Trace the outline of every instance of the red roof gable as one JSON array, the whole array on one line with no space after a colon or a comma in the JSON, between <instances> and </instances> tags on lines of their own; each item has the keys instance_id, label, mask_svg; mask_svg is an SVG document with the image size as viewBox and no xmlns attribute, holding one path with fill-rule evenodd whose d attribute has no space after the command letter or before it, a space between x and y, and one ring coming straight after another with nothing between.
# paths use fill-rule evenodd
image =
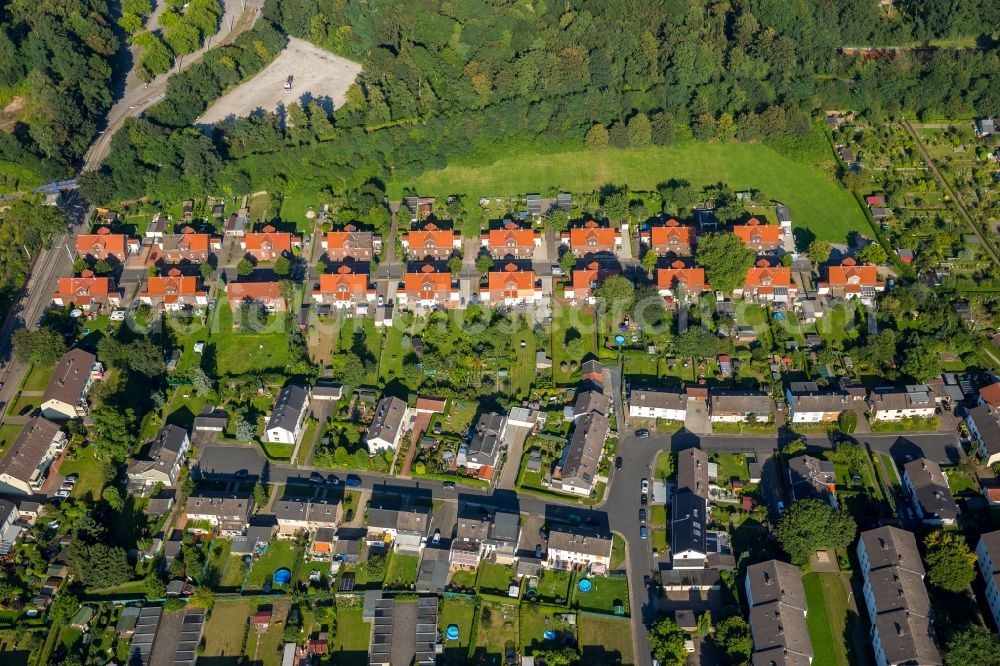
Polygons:
<instances>
[{"instance_id":1,"label":"red roof gable","mask_svg":"<svg viewBox=\"0 0 1000 666\"><path fill-rule=\"evenodd\" d=\"M299 238L290 233L286 232L277 232L273 226L267 226L260 232L255 232L247 233L244 240L245 247L247 251L263 250L269 250L278 253L291 252L293 245L299 243Z\"/></svg>"},{"instance_id":2,"label":"red roof gable","mask_svg":"<svg viewBox=\"0 0 1000 666\"><path fill-rule=\"evenodd\" d=\"M77 253L81 255L99 255L106 254L122 256L126 253L127 236L123 234L114 234L106 227L101 227L96 234L83 234L76 237Z\"/></svg>"},{"instance_id":3,"label":"red roof gable","mask_svg":"<svg viewBox=\"0 0 1000 666\"><path fill-rule=\"evenodd\" d=\"M351 296L368 292L368 275L364 273L354 273L348 266L341 266L336 274L321 274L319 282L319 293L330 295L337 300L350 300Z\"/></svg>"},{"instance_id":4,"label":"red roof gable","mask_svg":"<svg viewBox=\"0 0 1000 666\"><path fill-rule=\"evenodd\" d=\"M686 268L682 262L676 262L669 268L663 268L657 269L657 288L662 289L674 289L678 284L682 284L687 291L700 292L709 290L710 286L705 283L705 273L704 268L698 267Z\"/></svg>"},{"instance_id":5,"label":"red roof gable","mask_svg":"<svg viewBox=\"0 0 1000 666\"><path fill-rule=\"evenodd\" d=\"M667 245L671 244L690 245L694 240L694 230L692 227L682 226L675 220L672 219L668 221L666 226L658 226L650 228L650 240L652 245Z\"/></svg>"},{"instance_id":6,"label":"red roof gable","mask_svg":"<svg viewBox=\"0 0 1000 666\"><path fill-rule=\"evenodd\" d=\"M436 292L450 291L452 288L452 276L450 272L438 272L432 265L428 264L422 267L419 272L407 272L404 276L404 289L407 293Z\"/></svg>"},{"instance_id":7,"label":"red roof gable","mask_svg":"<svg viewBox=\"0 0 1000 666\"><path fill-rule=\"evenodd\" d=\"M779 243L781 238L781 227L774 225L761 224L756 218L751 218L746 225L735 225L732 232L743 240L745 244L768 244Z\"/></svg>"},{"instance_id":8,"label":"red roof gable","mask_svg":"<svg viewBox=\"0 0 1000 666\"><path fill-rule=\"evenodd\" d=\"M744 288L749 289L763 287L787 287L791 286L791 270L787 267L762 267L758 266L748 270L744 283Z\"/></svg>"},{"instance_id":9,"label":"red roof gable","mask_svg":"<svg viewBox=\"0 0 1000 666\"><path fill-rule=\"evenodd\" d=\"M853 259L848 258L844 260L840 266L828 266L828 281L831 287L866 286L878 286L882 284L878 278L876 265L857 265Z\"/></svg>"},{"instance_id":10,"label":"red roof gable","mask_svg":"<svg viewBox=\"0 0 1000 666\"><path fill-rule=\"evenodd\" d=\"M510 263L504 266L502 271L490 271L488 277L489 290L492 294L504 291L519 291L533 290L535 283L535 273L532 271L521 271L516 264Z\"/></svg>"},{"instance_id":11,"label":"red roof gable","mask_svg":"<svg viewBox=\"0 0 1000 666\"><path fill-rule=\"evenodd\" d=\"M584 226L571 229L569 233L571 247L576 248L583 248L589 246L605 248L609 248L615 245L617 234L615 229L608 227L601 227L595 220L589 220Z\"/></svg>"}]
</instances>

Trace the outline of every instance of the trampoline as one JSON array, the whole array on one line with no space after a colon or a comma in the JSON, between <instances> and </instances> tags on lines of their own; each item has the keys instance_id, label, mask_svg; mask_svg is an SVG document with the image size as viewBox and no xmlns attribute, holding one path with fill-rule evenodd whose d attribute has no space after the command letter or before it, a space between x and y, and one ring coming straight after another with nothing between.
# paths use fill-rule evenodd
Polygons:
<instances>
[{"instance_id":1,"label":"trampoline","mask_svg":"<svg viewBox=\"0 0 1000 666\"><path fill-rule=\"evenodd\" d=\"M290 582L291 578L291 573L289 569L285 568L281 568L276 570L273 576L273 580L274 584L279 585L284 585Z\"/></svg>"},{"instance_id":2,"label":"trampoline","mask_svg":"<svg viewBox=\"0 0 1000 666\"><path fill-rule=\"evenodd\" d=\"M453 624L447 627L446 632L446 636L448 640L458 640L459 636L459 629L457 625Z\"/></svg>"},{"instance_id":3,"label":"trampoline","mask_svg":"<svg viewBox=\"0 0 1000 666\"><path fill-rule=\"evenodd\" d=\"M591 591L592 587L592 582L588 579L583 579L578 582L578 587L580 591L585 593Z\"/></svg>"}]
</instances>

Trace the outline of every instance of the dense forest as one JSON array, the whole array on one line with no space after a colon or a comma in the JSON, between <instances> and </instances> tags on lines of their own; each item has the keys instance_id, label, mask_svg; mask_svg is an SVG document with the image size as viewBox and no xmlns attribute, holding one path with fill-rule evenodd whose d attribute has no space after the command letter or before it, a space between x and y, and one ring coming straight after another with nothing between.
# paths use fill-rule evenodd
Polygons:
<instances>
[{"instance_id":1,"label":"dense forest","mask_svg":"<svg viewBox=\"0 0 1000 666\"><path fill-rule=\"evenodd\" d=\"M1000 3L983 0L955 0L905 4L888 12L871 0L820 0L790 4L785 0L737 0L733 2L674 0L592 0L572 3L412 0L270 0L260 22L360 61L365 70L343 106L329 118L318 105L217 127L210 141L195 140L185 128L220 88L218 73L203 72L183 85L171 86L166 102L117 137L107 171L88 178L88 190L99 198L168 197L163 172L184 171L195 141L203 162L187 193L280 188L285 185L352 187L371 177L406 176L453 162L551 146L665 144L693 139L768 141L784 148L810 133L815 112L825 108L848 108L878 117L905 112L914 116L957 118L1000 114L1000 54L983 27L1000 25ZM974 36L981 48L920 48L866 57L843 55L842 46L919 45L930 39ZM249 50L228 60L242 71L240 56L259 57Z\"/></svg>"},{"instance_id":2,"label":"dense forest","mask_svg":"<svg viewBox=\"0 0 1000 666\"><path fill-rule=\"evenodd\" d=\"M69 175L94 137L101 117L111 103L112 58L120 46L112 28L113 23L107 0L62 0L43 2L36 0L14 0L0 4L0 111L10 106L10 113L0 113L4 126L0 128L0 190L9 191L39 182Z\"/></svg>"}]
</instances>

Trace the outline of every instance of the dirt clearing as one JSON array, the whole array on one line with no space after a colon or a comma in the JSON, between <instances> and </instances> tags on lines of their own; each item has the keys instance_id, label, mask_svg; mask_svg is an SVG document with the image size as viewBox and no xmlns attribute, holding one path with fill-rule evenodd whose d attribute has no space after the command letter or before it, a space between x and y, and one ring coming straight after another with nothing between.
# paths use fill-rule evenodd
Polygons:
<instances>
[{"instance_id":1,"label":"dirt clearing","mask_svg":"<svg viewBox=\"0 0 1000 666\"><path fill-rule=\"evenodd\" d=\"M345 101L345 93L361 71L360 65L297 38L290 38L288 45L273 62L251 79L241 84L212 104L195 123L200 124L211 124L233 117L245 117L258 110L275 111L279 105L286 105L297 102L304 106L312 100L317 100L329 110L340 107ZM291 90L286 90L286 82L292 77Z\"/></svg>"}]
</instances>

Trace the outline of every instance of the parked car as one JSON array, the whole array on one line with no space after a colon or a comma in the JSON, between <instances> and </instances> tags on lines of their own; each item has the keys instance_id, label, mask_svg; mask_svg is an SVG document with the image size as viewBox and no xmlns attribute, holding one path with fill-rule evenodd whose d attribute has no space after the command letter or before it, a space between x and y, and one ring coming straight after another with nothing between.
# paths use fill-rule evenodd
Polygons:
<instances>
[{"instance_id":1,"label":"parked car","mask_svg":"<svg viewBox=\"0 0 1000 666\"><path fill-rule=\"evenodd\" d=\"M360 487L363 484L359 476L353 475L348 475L345 482L345 486L352 488Z\"/></svg>"},{"instance_id":2,"label":"parked car","mask_svg":"<svg viewBox=\"0 0 1000 666\"><path fill-rule=\"evenodd\" d=\"M646 429L640 429L635 431L636 437L642 439L650 437L650 431Z\"/></svg>"},{"instance_id":3,"label":"parked car","mask_svg":"<svg viewBox=\"0 0 1000 666\"><path fill-rule=\"evenodd\" d=\"M641 525L643 526L640 526L640 535L641 539L647 539L648 535L647 529L645 525Z\"/></svg>"},{"instance_id":4,"label":"parked car","mask_svg":"<svg viewBox=\"0 0 1000 666\"><path fill-rule=\"evenodd\" d=\"M648 493L649 489L649 483L648 478L643 478L641 481L641 492L645 494L646 493Z\"/></svg>"},{"instance_id":5,"label":"parked car","mask_svg":"<svg viewBox=\"0 0 1000 666\"><path fill-rule=\"evenodd\" d=\"M639 511L639 517L640 523L645 523L647 517L647 513L645 508L641 508Z\"/></svg>"},{"instance_id":6,"label":"parked car","mask_svg":"<svg viewBox=\"0 0 1000 666\"><path fill-rule=\"evenodd\" d=\"M785 505L783 501L782 500L778 500L776 504L776 508L779 515L782 515L785 511Z\"/></svg>"},{"instance_id":7,"label":"parked car","mask_svg":"<svg viewBox=\"0 0 1000 666\"><path fill-rule=\"evenodd\" d=\"M340 478L334 474L330 474L328 477L328 483L334 486L340 486L341 482Z\"/></svg>"},{"instance_id":8,"label":"parked car","mask_svg":"<svg viewBox=\"0 0 1000 666\"><path fill-rule=\"evenodd\" d=\"M314 472L309 476L309 482L315 484L321 484L325 483L325 480L321 474Z\"/></svg>"},{"instance_id":9,"label":"parked car","mask_svg":"<svg viewBox=\"0 0 1000 666\"><path fill-rule=\"evenodd\" d=\"M644 494L641 494L640 502L642 506L646 506L648 503L648 497L646 493L642 493Z\"/></svg>"},{"instance_id":10,"label":"parked car","mask_svg":"<svg viewBox=\"0 0 1000 666\"><path fill-rule=\"evenodd\" d=\"M441 539L441 532L439 528L437 530L436 528L432 538L432 544L436 545L440 543Z\"/></svg>"},{"instance_id":11,"label":"parked car","mask_svg":"<svg viewBox=\"0 0 1000 666\"><path fill-rule=\"evenodd\" d=\"M70 496L70 492L67 490L60 490L55 494L55 498L58 499L63 500L61 499L66 499Z\"/></svg>"},{"instance_id":12,"label":"parked car","mask_svg":"<svg viewBox=\"0 0 1000 666\"><path fill-rule=\"evenodd\" d=\"M456 486L455 482L449 481L447 481L442 484L443 489L448 490L454 490Z\"/></svg>"},{"instance_id":13,"label":"parked car","mask_svg":"<svg viewBox=\"0 0 1000 666\"><path fill-rule=\"evenodd\" d=\"M618 470L622 469L623 461L622 457L618 456L615 461L615 468Z\"/></svg>"},{"instance_id":14,"label":"parked car","mask_svg":"<svg viewBox=\"0 0 1000 666\"><path fill-rule=\"evenodd\" d=\"M70 491L74 488L74 484L65 483L61 485L60 490Z\"/></svg>"},{"instance_id":15,"label":"parked car","mask_svg":"<svg viewBox=\"0 0 1000 666\"><path fill-rule=\"evenodd\" d=\"M78 480L78 474L73 473L66 476L63 483L75 484Z\"/></svg>"}]
</instances>

